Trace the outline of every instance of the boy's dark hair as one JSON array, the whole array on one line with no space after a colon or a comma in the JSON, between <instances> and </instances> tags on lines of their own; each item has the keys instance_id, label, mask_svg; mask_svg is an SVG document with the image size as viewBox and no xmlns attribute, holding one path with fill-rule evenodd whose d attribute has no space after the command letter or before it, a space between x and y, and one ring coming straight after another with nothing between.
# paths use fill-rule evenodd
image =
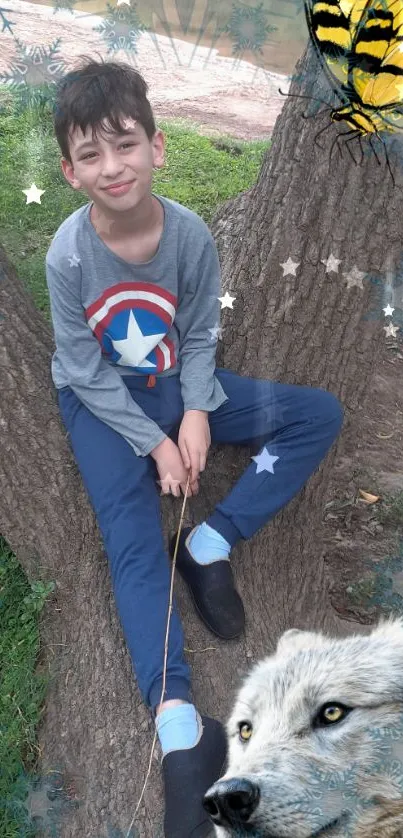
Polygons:
<instances>
[{"instance_id":1,"label":"boy's dark hair","mask_svg":"<svg viewBox=\"0 0 403 838\"><path fill-rule=\"evenodd\" d=\"M78 126L84 134L88 126L92 126L92 136L93 142L97 137L97 132L103 120L108 121L114 131L121 133L125 129L119 120L123 117L129 117L141 124L150 140L156 132L156 126L151 106L147 98L148 85L140 73L128 64L94 59L89 56L81 56L85 63L65 75L57 85L53 119L55 135L63 156L72 165L69 147L69 134Z\"/></svg>"}]
</instances>

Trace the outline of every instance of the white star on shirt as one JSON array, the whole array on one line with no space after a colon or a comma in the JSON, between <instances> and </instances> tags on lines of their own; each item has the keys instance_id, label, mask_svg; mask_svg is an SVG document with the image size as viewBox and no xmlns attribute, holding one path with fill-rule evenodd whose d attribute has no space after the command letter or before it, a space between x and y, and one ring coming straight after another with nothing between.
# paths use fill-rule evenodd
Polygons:
<instances>
[{"instance_id":1,"label":"white star on shirt","mask_svg":"<svg viewBox=\"0 0 403 838\"><path fill-rule=\"evenodd\" d=\"M257 467L256 474L260 473L261 471L266 470L273 474L274 474L273 465L279 458L278 456L274 456L270 454L265 446L262 451L259 455L251 457L257 463Z\"/></svg>"},{"instance_id":2,"label":"white star on shirt","mask_svg":"<svg viewBox=\"0 0 403 838\"><path fill-rule=\"evenodd\" d=\"M138 367L142 367L157 366L146 359L147 355L155 348L165 335L161 334L143 335L131 310L130 311L128 323L127 337L121 340L111 339L112 345L121 356L117 363L119 365L128 365Z\"/></svg>"},{"instance_id":3,"label":"white star on shirt","mask_svg":"<svg viewBox=\"0 0 403 838\"><path fill-rule=\"evenodd\" d=\"M226 307L233 309L233 304L232 306L233 301L237 298L231 297L229 293L227 291L224 296L217 298L220 300L222 309Z\"/></svg>"},{"instance_id":4,"label":"white star on shirt","mask_svg":"<svg viewBox=\"0 0 403 838\"><path fill-rule=\"evenodd\" d=\"M355 265L351 272L342 272L347 281L347 288L351 288L354 286L356 286L362 290L363 290L363 286L362 281L365 276L365 272L359 271Z\"/></svg>"},{"instance_id":5,"label":"white star on shirt","mask_svg":"<svg viewBox=\"0 0 403 838\"><path fill-rule=\"evenodd\" d=\"M390 306L390 304L388 304L383 310L385 314L385 316L392 316L393 313L395 309Z\"/></svg>"},{"instance_id":6,"label":"white star on shirt","mask_svg":"<svg viewBox=\"0 0 403 838\"><path fill-rule=\"evenodd\" d=\"M338 272L338 267L341 261L342 260L335 258L331 253L328 258L325 260L322 259L321 261L326 267L326 272Z\"/></svg>"},{"instance_id":7,"label":"white star on shirt","mask_svg":"<svg viewBox=\"0 0 403 838\"><path fill-rule=\"evenodd\" d=\"M25 195L26 195L27 199L27 204L34 202L41 204L40 196L43 194L45 190L41 190L37 188L35 184L33 183L30 188L26 190L22 190Z\"/></svg>"},{"instance_id":8,"label":"white star on shirt","mask_svg":"<svg viewBox=\"0 0 403 838\"><path fill-rule=\"evenodd\" d=\"M77 266L80 262L80 258L74 253L72 257L69 256L67 257L70 264L70 267Z\"/></svg>"},{"instance_id":9,"label":"white star on shirt","mask_svg":"<svg viewBox=\"0 0 403 838\"><path fill-rule=\"evenodd\" d=\"M284 263L280 263L280 264L283 269L283 277L287 275L291 275L296 276L296 269L299 265L300 263L295 262L289 257L287 261Z\"/></svg>"}]
</instances>

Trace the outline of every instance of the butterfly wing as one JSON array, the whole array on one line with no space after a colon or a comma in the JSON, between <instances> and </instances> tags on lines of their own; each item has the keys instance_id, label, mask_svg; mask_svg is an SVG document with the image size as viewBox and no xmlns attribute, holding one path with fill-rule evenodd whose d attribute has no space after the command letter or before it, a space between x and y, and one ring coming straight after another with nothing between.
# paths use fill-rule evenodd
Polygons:
<instances>
[{"instance_id":1,"label":"butterfly wing","mask_svg":"<svg viewBox=\"0 0 403 838\"><path fill-rule=\"evenodd\" d=\"M393 118L394 105L396 108L395 121L400 122L403 103L403 6L401 0L372 0L363 11L360 21L354 21L357 8L352 11L353 24L356 23L353 47L352 72L353 85L363 105L380 110L387 109L389 118Z\"/></svg>"},{"instance_id":2,"label":"butterfly wing","mask_svg":"<svg viewBox=\"0 0 403 838\"><path fill-rule=\"evenodd\" d=\"M345 104L334 112L331 118L345 119L348 124L363 133L386 130L392 132L403 128L403 0L304 0L306 18L310 36L325 72L335 93Z\"/></svg>"},{"instance_id":3,"label":"butterfly wing","mask_svg":"<svg viewBox=\"0 0 403 838\"><path fill-rule=\"evenodd\" d=\"M351 52L353 41L353 33L350 24L350 15L357 0L310 0L305 0L305 12L310 35L323 66L334 89L335 82L337 84L336 91L341 99L340 85L348 83L348 57Z\"/></svg>"}]
</instances>

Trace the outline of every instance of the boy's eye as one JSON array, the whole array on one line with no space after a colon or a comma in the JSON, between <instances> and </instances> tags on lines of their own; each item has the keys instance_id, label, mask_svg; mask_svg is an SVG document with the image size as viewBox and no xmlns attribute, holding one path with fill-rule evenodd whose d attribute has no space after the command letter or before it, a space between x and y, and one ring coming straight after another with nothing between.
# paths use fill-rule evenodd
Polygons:
<instances>
[{"instance_id":1,"label":"boy's eye","mask_svg":"<svg viewBox=\"0 0 403 838\"><path fill-rule=\"evenodd\" d=\"M85 155L85 156L80 159L85 160L89 158L95 154L95 152L92 152ZM134 143L125 143L121 144L120 148L124 148L126 146L133 146L136 144Z\"/></svg>"}]
</instances>

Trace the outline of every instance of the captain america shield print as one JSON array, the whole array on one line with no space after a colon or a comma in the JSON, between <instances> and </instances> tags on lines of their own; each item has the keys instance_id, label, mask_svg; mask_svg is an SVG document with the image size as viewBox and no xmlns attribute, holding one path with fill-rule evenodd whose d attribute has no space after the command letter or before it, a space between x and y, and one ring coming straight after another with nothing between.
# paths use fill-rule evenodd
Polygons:
<instances>
[{"instance_id":1,"label":"captain america shield print","mask_svg":"<svg viewBox=\"0 0 403 838\"><path fill-rule=\"evenodd\" d=\"M104 357L112 363L126 367L131 370L146 373L155 374L175 366L176 361L173 342L166 337L172 325L175 315L177 303L176 296L152 283L130 281L117 284L108 289L93 303L85 310L88 324L100 343Z\"/></svg>"}]
</instances>

